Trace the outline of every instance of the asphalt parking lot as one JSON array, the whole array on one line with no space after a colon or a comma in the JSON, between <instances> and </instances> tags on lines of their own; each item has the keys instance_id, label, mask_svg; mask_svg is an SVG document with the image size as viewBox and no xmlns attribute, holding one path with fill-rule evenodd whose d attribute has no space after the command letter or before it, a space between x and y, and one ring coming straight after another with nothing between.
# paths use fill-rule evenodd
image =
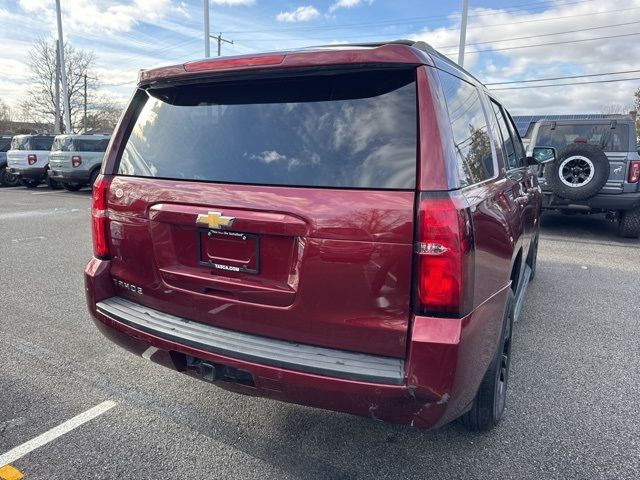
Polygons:
<instances>
[{"instance_id":1,"label":"asphalt parking lot","mask_svg":"<svg viewBox=\"0 0 640 480\"><path fill-rule=\"evenodd\" d=\"M316 409L239 396L173 372L125 352L104 339L91 322L85 306L82 272L91 252L88 190L73 192L17 188L0 190L0 460L2 455L98 405L99 415L11 462L28 479L290 478L321 479L379 478L590 478L640 479L640 356L639 339L640 242L615 237L615 226L598 217L544 215L536 278L531 284L516 332L507 415L500 427L487 434L470 434L455 423L431 433Z\"/></svg>"}]
</instances>

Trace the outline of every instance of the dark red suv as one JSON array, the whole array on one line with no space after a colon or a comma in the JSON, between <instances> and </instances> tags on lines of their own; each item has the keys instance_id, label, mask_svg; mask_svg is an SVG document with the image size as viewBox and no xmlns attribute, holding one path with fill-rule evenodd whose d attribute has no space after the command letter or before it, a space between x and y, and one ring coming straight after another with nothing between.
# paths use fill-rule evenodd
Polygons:
<instances>
[{"instance_id":1,"label":"dark red suv","mask_svg":"<svg viewBox=\"0 0 640 480\"><path fill-rule=\"evenodd\" d=\"M141 72L136 91L113 136L93 192L92 221L94 254L85 271L88 306L101 331L115 342L144 357L235 391L427 428L441 425L459 417L471 430L489 429L499 421L504 409L511 352L511 331L529 280L535 270L541 194L514 126L507 112L478 81L424 43L399 42L211 59Z\"/></svg>"}]
</instances>

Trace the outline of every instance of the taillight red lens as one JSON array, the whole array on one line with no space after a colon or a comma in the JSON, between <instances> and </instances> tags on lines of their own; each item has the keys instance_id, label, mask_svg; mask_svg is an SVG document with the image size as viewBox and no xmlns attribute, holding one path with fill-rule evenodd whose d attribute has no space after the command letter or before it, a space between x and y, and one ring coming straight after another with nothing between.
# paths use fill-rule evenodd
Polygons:
<instances>
[{"instance_id":1,"label":"taillight red lens","mask_svg":"<svg viewBox=\"0 0 640 480\"><path fill-rule=\"evenodd\" d=\"M108 196L111 182L110 178L99 175L93 187L91 214L92 224L92 231L94 255L98 258L108 258L110 254L109 241Z\"/></svg>"},{"instance_id":2,"label":"taillight red lens","mask_svg":"<svg viewBox=\"0 0 640 480\"><path fill-rule=\"evenodd\" d=\"M637 183L640 179L640 161L632 161L629 168L628 177L628 182L631 183Z\"/></svg>"},{"instance_id":3,"label":"taillight red lens","mask_svg":"<svg viewBox=\"0 0 640 480\"><path fill-rule=\"evenodd\" d=\"M470 311L473 301L473 241L471 221L467 203L463 196L455 194L422 194L419 203L417 238L415 249L417 257L417 309L419 313L453 316L462 316Z\"/></svg>"},{"instance_id":4,"label":"taillight red lens","mask_svg":"<svg viewBox=\"0 0 640 480\"><path fill-rule=\"evenodd\" d=\"M33 154L29 154L27 158L28 160L28 164L30 165L34 165L36 162L37 164L37 155Z\"/></svg>"},{"instance_id":5,"label":"taillight red lens","mask_svg":"<svg viewBox=\"0 0 640 480\"><path fill-rule=\"evenodd\" d=\"M75 168L81 165L82 164L82 160L80 156L72 156L71 162L73 167Z\"/></svg>"}]
</instances>

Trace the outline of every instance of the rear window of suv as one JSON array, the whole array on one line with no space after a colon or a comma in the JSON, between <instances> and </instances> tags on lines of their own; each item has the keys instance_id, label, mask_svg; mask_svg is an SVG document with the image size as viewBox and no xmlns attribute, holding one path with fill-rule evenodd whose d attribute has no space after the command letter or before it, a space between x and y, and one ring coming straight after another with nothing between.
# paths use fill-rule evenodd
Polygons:
<instances>
[{"instance_id":1,"label":"rear window of suv","mask_svg":"<svg viewBox=\"0 0 640 480\"><path fill-rule=\"evenodd\" d=\"M571 143L578 142L587 143L595 146L605 151L618 152L627 151L629 148L629 130L627 125L619 124L613 129L609 123L605 124L585 124L563 125L556 125L555 128L551 125L541 125L536 141L536 145L550 147L561 148Z\"/></svg>"},{"instance_id":2,"label":"rear window of suv","mask_svg":"<svg viewBox=\"0 0 640 480\"><path fill-rule=\"evenodd\" d=\"M336 72L280 78L268 78L231 82L179 86L150 90L121 155L118 174L137 176L253 184L383 189L415 189L417 146L417 118L415 70L391 70Z\"/></svg>"},{"instance_id":3,"label":"rear window of suv","mask_svg":"<svg viewBox=\"0 0 640 480\"><path fill-rule=\"evenodd\" d=\"M59 137L54 140L51 150L56 151L83 152L104 152L108 145L110 139L83 139L67 137Z\"/></svg>"}]
</instances>

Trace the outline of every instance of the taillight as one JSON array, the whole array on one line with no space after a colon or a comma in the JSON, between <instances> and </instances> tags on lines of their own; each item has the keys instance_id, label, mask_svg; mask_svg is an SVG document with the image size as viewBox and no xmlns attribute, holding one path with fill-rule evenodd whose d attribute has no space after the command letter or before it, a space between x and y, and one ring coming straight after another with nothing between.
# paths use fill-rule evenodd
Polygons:
<instances>
[{"instance_id":1,"label":"taillight","mask_svg":"<svg viewBox=\"0 0 640 480\"><path fill-rule=\"evenodd\" d=\"M94 255L98 258L108 258L110 253L109 246L109 224L107 204L109 191L111 182L111 178L109 178L99 175L93 186L91 214L92 224L92 231Z\"/></svg>"},{"instance_id":2,"label":"taillight","mask_svg":"<svg viewBox=\"0 0 640 480\"><path fill-rule=\"evenodd\" d=\"M467 202L462 195L445 193L424 193L420 195L415 250L417 259L416 278L416 313L459 317L469 313L473 303L473 288L474 268L473 257L474 247L471 220Z\"/></svg>"},{"instance_id":3,"label":"taillight","mask_svg":"<svg viewBox=\"0 0 640 480\"><path fill-rule=\"evenodd\" d=\"M30 165L34 165L37 161L37 155L33 154L29 154L27 158L28 160L28 164Z\"/></svg>"},{"instance_id":4,"label":"taillight","mask_svg":"<svg viewBox=\"0 0 640 480\"><path fill-rule=\"evenodd\" d=\"M628 182L631 183L637 183L640 179L640 161L632 161L629 168L628 177Z\"/></svg>"},{"instance_id":5,"label":"taillight","mask_svg":"<svg viewBox=\"0 0 640 480\"><path fill-rule=\"evenodd\" d=\"M82 164L82 160L80 156L72 156L71 161L73 167L75 168L81 165Z\"/></svg>"}]
</instances>

